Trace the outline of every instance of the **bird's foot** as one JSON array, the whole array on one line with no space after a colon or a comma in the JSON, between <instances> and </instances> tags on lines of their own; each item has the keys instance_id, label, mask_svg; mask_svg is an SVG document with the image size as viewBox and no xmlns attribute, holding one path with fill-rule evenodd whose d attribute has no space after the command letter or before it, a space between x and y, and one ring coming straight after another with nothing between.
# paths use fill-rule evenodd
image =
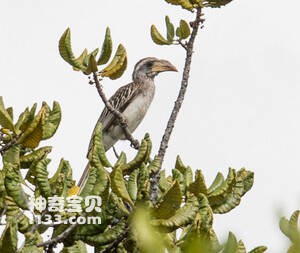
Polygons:
<instances>
[{"instance_id":1,"label":"bird's foot","mask_svg":"<svg viewBox=\"0 0 300 253\"><path fill-rule=\"evenodd\" d=\"M140 145L138 140L135 139L131 141L131 147L136 148L134 149L139 149L139 147Z\"/></svg>"}]
</instances>

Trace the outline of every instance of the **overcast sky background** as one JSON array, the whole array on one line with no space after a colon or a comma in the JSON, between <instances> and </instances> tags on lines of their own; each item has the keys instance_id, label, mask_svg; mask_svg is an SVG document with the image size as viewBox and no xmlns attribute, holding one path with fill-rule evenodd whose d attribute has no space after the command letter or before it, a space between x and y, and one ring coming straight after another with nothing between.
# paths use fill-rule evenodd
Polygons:
<instances>
[{"instance_id":1,"label":"overcast sky background","mask_svg":"<svg viewBox=\"0 0 300 253\"><path fill-rule=\"evenodd\" d=\"M279 215L290 216L293 211L299 208L300 200L300 130L300 77L299 73L300 61L299 1L293 0L286 2L275 0L235 0L225 8L205 10L205 28L201 30L196 43L188 92L171 139L164 166L170 172L175 162L176 155L180 154L184 162L194 169L201 168L209 184L219 171L227 174L228 167L240 168L245 167L255 172L255 183L251 191L245 195L239 207L224 215L215 215L214 227L220 239L224 240L230 230L243 240L249 250L258 245L269 246L269 252L284 253L288 242L278 229ZM154 23L164 32L164 16L168 14L173 22L178 23L181 18L192 20L194 15L177 7L166 4L163 0L152 0L110 1L96 0L80 1L76 0L44 1L31 0L7 1L1 0L0 7L1 55L0 59L1 75L0 82L1 92L6 104L14 107L16 113L20 113L25 107L44 100L51 104L53 100L60 101L64 117L54 139L41 144L53 145L51 171L55 171L61 157L69 160L74 170L74 177L78 179L86 162L85 156L91 132L103 106L94 87L88 85L87 77L75 71L59 57L57 45L60 36L67 27L71 27L73 47L77 55L86 47L91 50L101 46L106 26L110 26L115 47L122 41L128 52L128 69L120 80L104 82L105 91L109 96L120 86L130 82L134 64L141 58L149 56L167 59L180 69L179 73L166 72L156 78L157 93L148 114L134 135L140 139L147 131L151 135L156 153L166 122L179 88L184 60L184 50L177 46L164 47L153 44L149 35L150 24ZM116 146L133 154L126 141Z\"/></svg>"}]
</instances>

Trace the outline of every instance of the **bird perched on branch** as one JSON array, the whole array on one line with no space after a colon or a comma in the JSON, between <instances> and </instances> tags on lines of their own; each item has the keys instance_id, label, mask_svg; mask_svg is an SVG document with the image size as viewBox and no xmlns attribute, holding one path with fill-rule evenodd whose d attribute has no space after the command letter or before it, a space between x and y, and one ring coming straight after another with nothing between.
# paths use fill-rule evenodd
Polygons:
<instances>
[{"instance_id":1,"label":"bird perched on branch","mask_svg":"<svg viewBox=\"0 0 300 253\"><path fill-rule=\"evenodd\" d=\"M177 71L176 67L172 65L169 61L155 58L153 57L149 57L142 59L136 63L132 76L133 82L119 88L109 100L109 101L113 108L119 111L124 117L128 126L129 131L132 133L136 129L143 119L153 99L155 92L155 88L154 79L159 73L167 71ZM123 129L119 126L118 121L114 115L105 107L100 116L98 122L100 121L102 125L102 139L105 151L109 150L117 141L126 139ZM78 184L80 186L87 176L88 172L88 168L86 168Z\"/></svg>"},{"instance_id":2,"label":"bird perched on branch","mask_svg":"<svg viewBox=\"0 0 300 253\"><path fill-rule=\"evenodd\" d=\"M168 71L178 71L169 61L156 59L157 58L149 57L141 60L136 64L132 76L133 82L119 88L113 96L109 100L110 104L116 109L123 114L127 122L128 128L131 133L136 129L143 119L153 99L155 92L154 77L161 72ZM99 120L102 124L102 132L103 144L106 151L112 147L117 141L126 139L123 130L119 125L113 114L112 115L106 107L101 114Z\"/></svg>"},{"instance_id":3,"label":"bird perched on branch","mask_svg":"<svg viewBox=\"0 0 300 253\"><path fill-rule=\"evenodd\" d=\"M133 82L119 88L113 96L109 100L110 104L116 109L123 114L127 122L128 128L131 133L135 130L142 121L152 101L155 92L154 77L161 72L168 71L178 71L169 61L156 59L157 58L149 57L141 60L135 65L132 77ZM102 112L98 120L102 125L102 139L105 151L109 150L117 141L126 139L123 129L118 124L118 122L113 114L106 108Z\"/></svg>"}]
</instances>

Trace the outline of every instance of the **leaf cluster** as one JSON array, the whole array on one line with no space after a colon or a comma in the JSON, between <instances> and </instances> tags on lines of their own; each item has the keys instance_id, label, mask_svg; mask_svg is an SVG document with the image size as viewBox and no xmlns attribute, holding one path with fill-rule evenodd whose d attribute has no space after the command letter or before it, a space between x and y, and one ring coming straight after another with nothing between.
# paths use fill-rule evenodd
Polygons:
<instances>
[{"instance_id":1,"label":"leaf cluster","mask_svg":"<svg viewBox=\"0 0 300 253\"><path fill-rule=\"evenodd\" d=\"M50 138L56 131L61 118L59 103L54 102L52 110L45 102L37 113L35 104L31 109L27 108L14 124L12 109L7 109L1 99L0 107L1 115L0 120L2 137L1 142L4 148L2 153L3 167L0 171L0 212L4 214L6 225L0 240L0 252L15 252L18 244L18 232L23 233L25 237L25 242L19 252L43 253L43 247L38 246L43 241L41 235L47 231L48 227L34 222L24 211L29 210L30 197L42 197L47 198L55 195L66 198L71 195L77 194L83 198L92 195L100 196L102 200L101 211L85 212L86 204L82 203L83 211L79 213L57 212L66 219L71 216L101 217L101 224L86 224L78 226L63 239L64 249L60 252L86 252L85 244L93 245L98 253L114 245L114 249L118 252L151 252L153 244L157 245L157 252L194 252L195 247L200 249L204 252L246 252L241 241L237 242L233 234L230 234L228 241L225 245L221 245L213 229L213 214L229 212L239 204L242 196L253 186L253 173L244 169L236 171L230 168L226 178L219 172L214 180L208 187L201 170L193 171L189 166L185 166L178 155L172 174L166 177L164 170L160 171L160 160L157 156L151 158L152 143L147 133L143 139L135 157L128 161L125 153L122 152L117 161L112 163L107 159L102 142L102 132L100 122L95 128L90 151L88 155L89 165L89 173L86 183L82 189L78 189L72 177L72 169L68 161L62 159L54 174L49 177L49 166L51 161L48 157L52 147L45 146L40 148L40 142L45 139ZM150 199L150 189L151 179L156 173L160 173L157 202L153 203ZM61 224L54 227L52 238L61 235L71 224ZM34 210L34 214L43 216L42 210ZM256 252L263 252L265 248L259 248ZM28 187L32 190L32 194L28 194ZM58 213L51 213L46 211L53 216Z\"/></svg>"},{"instance_id":2,"label":"leaf cluster","mask_svg":"<svg viewBox=\"0 0 300 253\"><path fill-rule=\"evenodd\" d=\"M189 24L184 20L180 20L179 26L175 29L174 25L170 20L170 19L167 15L165 18L166 30L167 30L165 38L158 30L155 25L151 25L151 30L150 32L153 42L159 45L170 45L175 43L176 42L180 42L183 40L187 39L190 35L191 33ZM175 34L177 38L175 40Z\"/></svg>"},{"instance_id":3,"label":"leaf cluster","mask_svg":"<svg viewBox=\"0 0 300 253\"><path fill-rule=\"evenodd\" d=\"M181 6L182 8L187 10L189 11L193 11L198 8L203 8L207 7L214 8L219 8L226 5L232 1L233 0L164 0L169 4Z\"/></svg>"},{"instance_id":4,"label":"leaf cluster","mask_svg":"<svg viewBox=\"0 0 300 253\"><path fill-rule=\"evenodd\" d=\"M115 53L111 61L108 63L111 57L113 47L110 29L107 27L103 43L102 44L101 51L99 56L97 56L100 50L97 48L88 54L88 49L84 49L80 56L76 57L75 56L72 50L71 43L71 33L70 28L67 28L60 38L59 43L59 52L62 58L73 67L74 70L78 71L82 71L84 74L89 75L92 73L98 73L102 77L108 77L111 79L115 79L119 78L123 74L126 69L127 65L127 55L126 50L122 44L119 44ZM98 66L104 65L107 64L107 65L99 71Z\"/></svg>"}]
</instances>

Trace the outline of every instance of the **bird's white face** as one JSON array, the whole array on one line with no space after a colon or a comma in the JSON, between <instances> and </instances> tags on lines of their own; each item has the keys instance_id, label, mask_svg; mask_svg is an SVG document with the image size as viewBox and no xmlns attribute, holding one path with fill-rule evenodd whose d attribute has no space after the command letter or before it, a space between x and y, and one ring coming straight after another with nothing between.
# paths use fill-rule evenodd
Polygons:
<instances>
[{"instance_id":1,"label":"bird's white face","mask_svg":"<svg viewBox=\"0 0 300 253\"><path fill-rule=\"evenodd\" d=\"M139 61L135 66L133 74L133 81L136 81L145 79L152 79L158 74L161 72L168 71L177 71L176 67L166 60L163 60L152 57L148 57Z\"/></svg>"}]
</instances>

